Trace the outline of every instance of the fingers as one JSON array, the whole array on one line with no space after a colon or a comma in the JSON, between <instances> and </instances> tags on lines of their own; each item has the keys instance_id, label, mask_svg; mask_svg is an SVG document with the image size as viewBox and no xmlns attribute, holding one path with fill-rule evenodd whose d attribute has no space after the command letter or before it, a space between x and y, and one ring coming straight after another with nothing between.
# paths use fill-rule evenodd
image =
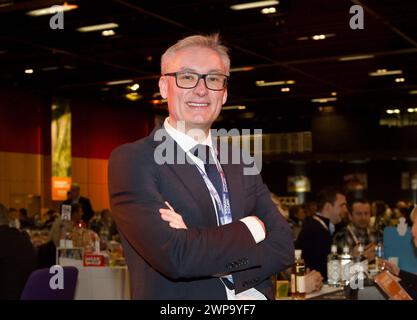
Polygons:
<instances>
[{"instance_id":1,"label":"fingers","mask_svg":"<svg viewBox=\"0 0 417 320\"><path fill-rule=\"evenodd\" d=\"M170 205L168 201L165 201L165 203L168 207L169 209L175 212L175 211L171 205Z\"/></svg>"},{"instance_id":2,"label":"fingers","mask_svg":"<svg viewBox=\"0 0 417 320\"><path fill-rule=\"evenodd\" d=\"M170 202L165 201L165 203L169 209L167 209L163 208L159 209L160 216L162 220L168 222L170 227L172 228L179 229L187 229L187 227L184 222L182 217L180 214L176 213L172 206L168 203Z\"/></svg>"},{"instance_id":3,"label":"fingers","mask_svg":"<svg viewBox=\"0 0 417 320\"><path fill-rule=\"evenodd\" d=\"M178 223L182 221L182 217L180 215L169 209L163 209L163 208L159 210L159 211L163 220L169 222L176 222Z\"/></svg>"}]
</instances>

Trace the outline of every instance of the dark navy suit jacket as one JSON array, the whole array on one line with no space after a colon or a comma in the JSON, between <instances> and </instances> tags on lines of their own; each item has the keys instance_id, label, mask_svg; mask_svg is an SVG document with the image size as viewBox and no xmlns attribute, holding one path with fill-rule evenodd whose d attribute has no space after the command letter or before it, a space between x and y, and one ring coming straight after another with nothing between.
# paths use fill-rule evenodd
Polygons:
<instances>
[{"instance_id":1,"label":"dark navy suit jacket","mask_svg":"<svg viewBox=\"0 0 417 320\"><path fill-rule=\"evenodd\" d=\"M208 190L195 164L157 164L154 159L155 149L163 142L155 141L154 136L158 127L148 137L116 148L112 153L109 160L109 189L112 212L120 233L130 274L132 295L133 299L227 299L226 291L218 275L233 273L236 294L254 287L269 298L273 299L272 283L269 276L290 266L293 261L294 250L291 231L287 222L278 212L270 198L270 194L259 175L243 175L243 164L222 164L229 189L233 222L227 225L217 226L216 213ZM256 244L248 228L238 219L255 214L264 222L266 229L266 240ZM159 209L167 207L163 202L167 200L182 217L188 229L173 229L160 218ZM184 151L178 147L177 156L185 156Z\"/></svg>"}]
</instances>

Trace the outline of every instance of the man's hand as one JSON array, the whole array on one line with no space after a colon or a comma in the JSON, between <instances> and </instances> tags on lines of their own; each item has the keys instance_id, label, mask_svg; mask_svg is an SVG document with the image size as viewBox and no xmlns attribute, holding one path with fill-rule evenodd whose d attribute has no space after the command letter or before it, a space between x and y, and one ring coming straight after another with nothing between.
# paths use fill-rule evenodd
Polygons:
<instances>
[{"instance_id":1,"label":"man's hand","mask_svg":"<svg viewBox=\"0 0 417 320\"><path fill-rule=\"evenodd\" d=\"M321 289L323 285L323 278L319 271L314 270L310 271L308 269L305 277L306 291L307 294L313 292L313 291L317 291Z\"/></svg>"},{"instance_id":2,"label":"man's hand","mask_svg":"<svg viewBox=\"0 0 417 320\"><path fill-rule=\"evenodd\" d=\"M187 229L187 227L185 224L181 215L175 212L175 211L170 204L166 201L165 202L165 203L169 209L161 208L159 211L161 215L161 219L169 223L170 228L181 229Z\"/></svg>"},{"instance_id":3,"label":"man's hand","mask_svg":"<svg viewBox=\"0 0 417 320\"><path fill-rule=\"evenodd\" d=\"M397 276L399 275L400 271L399 267L397 266L393 263L389 261L385 260L383 260L382 263L382 268L385 269L386 269L394 275Z\"/></svg>"},{"instance_id":4,"label":"man's hand","mask_svg":"<svg viewBox=\"0 0 417 320\"><path fill-rule=\"evenodd\" d=\"M371 261L375 260L375 244L373 243L371 243L365 247L364 250L364 256L369 260L367 261Z\"/></svg>"}]
</instances>

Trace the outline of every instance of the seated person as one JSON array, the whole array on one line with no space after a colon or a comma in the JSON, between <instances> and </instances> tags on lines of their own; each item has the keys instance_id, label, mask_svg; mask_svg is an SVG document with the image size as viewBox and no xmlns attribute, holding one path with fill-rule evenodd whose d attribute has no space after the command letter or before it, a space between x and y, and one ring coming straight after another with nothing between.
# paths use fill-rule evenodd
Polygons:
<instances>
[{"instance_id":1,"label":"seated person","mask_svg":"<svg viewBox=\"0 0 417 320\"><path fill-rule=\"evenodd\" d=\"M0 300L16 300L20 298L21 293L30 274L36 267L36 256L35 251L28 234L13 227L9 227L8 213L6 207L0 203Z\"/></svg>"},{"instance_id":2,"label":"seated person","mask_svg":"<svg viewBox=\"0 0 417 320\"><path fill-rule=\"evenodd\" d=\"M348 245L351 253L353 256L357 256L359 244L364 245L364 255L369 261L373 261L375 258L375 244L377 241L376 235L371 231L369 227L371 215L371 206L369 202L363 198L361 199L354 199L350 204L349 209L349 224L334 235L334 242L338 247L338 251L342 253L343 246Z\"/></svg>"},{"instance_id":3,"label":"seated person","mask_svg":"<svg viewBox=\"0 0 417 320\"><path fill-rule=\"evenodd\" d=\"M54 243L55 247L60 247L60 240L65 237L69 237L73 242L73 247L83 247L87 250L94 250L94 242L99 239L97 235L93 230L86 229L86 225L82 219L83 213L82 208L80 204L71 204L71 220L69 221L62 220L61 216L57 217L52 226L49 239Z\"/></svg>"},{"instance_id":4,"label":"seated person","mask_svg":"<svg viewBox=\"0 0 417 320\"><path fill-rule=\"evenodd\" d=\"M412 273L401 270L394 264L388 261L384 260L382 264L383 268L385 268L391 272L391 273L400 278L400 283L408 293L414 300L417 300L417 275ZM413 210L410 216L413 222L412 230L413 242L415 247L417 248L417 205Z\"/></svg>"}]
</instances>

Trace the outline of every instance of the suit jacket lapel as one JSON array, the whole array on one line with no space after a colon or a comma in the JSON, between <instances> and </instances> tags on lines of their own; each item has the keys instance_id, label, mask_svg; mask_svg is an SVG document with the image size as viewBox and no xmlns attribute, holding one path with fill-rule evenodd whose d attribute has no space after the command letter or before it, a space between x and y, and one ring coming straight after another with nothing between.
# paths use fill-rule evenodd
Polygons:
<instances>
[{"instance_id":1,"label":"suit jacket lapel","mask_svg":"<svg viewBox=\"0 0 417 320\"><path fill-rule=\"evenodd\" d=\"M174 159L184 159L184 156L187 157L185 164L166 164L175 174L192 196L200 209L200 213L202 214L207 226L217 226L217 221L216 214L210 194L204 181L200 173L196 167L185 153L183 149L176 143L168 133L166 133L166 138L173 141L175 147L174 150ZM156 131L162 127L158 125L150 135L152 138ZM154 143L155 148L160 142L153 139Z\"/></svg>"}]
</instances>

